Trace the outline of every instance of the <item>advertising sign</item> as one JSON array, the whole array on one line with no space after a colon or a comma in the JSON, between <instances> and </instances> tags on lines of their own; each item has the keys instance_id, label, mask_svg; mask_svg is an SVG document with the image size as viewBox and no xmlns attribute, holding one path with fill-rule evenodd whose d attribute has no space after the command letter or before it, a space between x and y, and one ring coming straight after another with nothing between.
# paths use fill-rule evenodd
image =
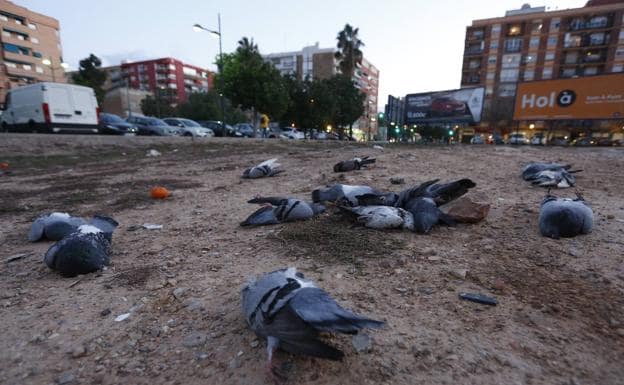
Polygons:
<instances>
[{"instance_id":1,"label":"advertising sign","mask_svg":"<svg viewBox=\"0 0 624 385\"><path fill-rule=\"evenodd\" d=\"M586 119L620 119L624 117L624 74L616 74L570 79L564 79L519 83L515 103L513 119L518 120Z\"/></svg>"},{"instance_id":2,"label":"advertising sign","mask_svg":"<svg viewBox=\"0 0 624 385\"><path fill-rule=\"evenodd\" d=\"M484 92L483 86L476 88L467 88L455 90L424 93L412 94L407 95L405 99L406 123L408 124L453 122L454 123L476 123L480 121L483 106Z\"/></svg>"}]
</instances>

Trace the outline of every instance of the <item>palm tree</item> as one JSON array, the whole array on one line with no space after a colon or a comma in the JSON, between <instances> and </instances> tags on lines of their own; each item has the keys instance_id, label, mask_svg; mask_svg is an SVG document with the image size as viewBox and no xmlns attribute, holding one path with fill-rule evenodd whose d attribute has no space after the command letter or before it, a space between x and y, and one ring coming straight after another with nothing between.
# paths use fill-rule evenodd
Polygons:
<instances>
[{"instance_id":1,"label":"palm tree","mask_svg":"<svg viewBox=\"0 0 624 385\"><path fill-rule=\"evenodd\" d=\"M258 46L254 43L253 38L250 39L246 37L244 37L238 41L238 45L237 50L238 52L255 53L259 53Z\"/></svg>"},{"instance_id":2,"label":"palm tree","mask_svg":"<svg viewBox=\"0 0 624 385\"><path fill-rule=\"evenodd\" d=\"M363 57L363 52L359 49L365 45L358 37L359 28L354 28L350 25L346 24L343 30L339 32L337 38L338 42L337 46L338 50L334 56L339 61L338 68L345 75L353 76L354 70L357 64L361 64Z\"/></svg>"}]
</instances>

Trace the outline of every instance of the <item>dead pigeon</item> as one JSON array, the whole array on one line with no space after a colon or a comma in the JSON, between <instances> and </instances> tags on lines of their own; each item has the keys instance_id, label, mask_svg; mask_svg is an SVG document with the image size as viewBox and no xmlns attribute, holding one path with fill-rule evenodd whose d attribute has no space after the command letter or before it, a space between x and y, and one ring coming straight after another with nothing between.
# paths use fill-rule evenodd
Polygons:
<instances>
[{"instance_id":1,"label":"dead pigeon","mask_svg":"<svg viewBox=\"0 0 624 385\"><path fill-rule=\"evenodd\" d=\"M39 216L32 224L28 236L28 241L35 242L44 239L58 241L69 234L75 231L78 227L87 223L87 221L79 217L74 217L66 213L56 212ZM95 215L89 223L94 226L102 230L104 233L112 235L112 232L118 224L115 220L109 217L101 215Z\"/></svg>"},{"instance_id":2,"label":"dead pigeon","mask_svg":"<svg viewBox=\"0 0 624 385\"><path fill-rule=\"evenodd\" d=\"M253 167L244 170L242 177L250 179L255 179L265 177L271 177L283 172L285 170L277 170L281 165L277 161L277 157L263 162Z\"/></svg>"},{"instance_id":3,"label":"dead pigeon","mask_svg":"<svg viewBox=\"0 0 624 385\"><path fill-rule=\"evenodd\" d=\"M81 274L85 274L96 271L101 269L110 262L110 247L111 243L103 231L92 225L85 224L80 226L74 231L66 236L49 248L44 257L44 261L49 268L59 271L62 276L71 277Z\"/></svg>"},{"instance_id":4,"label":"dead pigeon","mask_svg":"<svg viewBox=\"0 0 624 385\"><path fill-rule=\"evenodd\" d=\"M573 166L569 165L564 165L556 163L532 162L524 167L522 171L522 178L528 181L532 180L539 172L547 170L568 170Z\"/></svg>"},{"instance_id":5,"label":"dead pigeon","mask_svg":"<svg viewBox=\"0 0 624 385\"><path fill-rule=\"evenodd\" d=\"M381 205L383 206L359 206L355 207L345 206L340 206L340 209L355 216L356 221L367 227L375 229L381 229L402 228L414 231L414 219L411 213L401 208Z\"/></svg>"},{"instance_id":6,"label":"dead pigeon","mask_svg":"<svg viewBox=\"0 0 624 385\"><path fill-rule=\"evenodd\" d=\"M363 157L354 157L353 159L339 162L340 163L335 164L333 168L334 172L346 172L355 170L359 170L364 167L365 167L369 164L372 164L376 162L376 158L370 158L367 156Z\"/></svg>"},{"instance_id":7,"label":"dead pigeon","mask_svg":"<svg viewBox=\"0 0 624 385\"><path fill-rule=\"evenodd\" d=\"M259 337L267 339L268 360L267 365L268 374L275 379L284 377L274 366L273 359L274 352L279 348L291 353L308 355L320 358L339 360L344 356L343 352L323 342L319 337L320 332L336 332L354 334L364 328L379 328L383 326L382 322L363 317L344 309L331 298L329 294L315 285L312 281L305 279L303 274L297 272L296 268L292 267L268 273L248 283L242 290L242 303L244 316L249 326Z\"/></svg>"},{"instance_id":8,"label":"dead pigeon","mask_svg":"<svg viewBox=\"0 0 624 385\"><path fill-rule=\"evenodd\" d=\"M539 224L541 235L556 239L563 237L573 237L580 234L587 234L592 231L593 223L593 211L578 192L576 199L562 198L557 198L549 193L542 202L539 217Z\"/></svg>"},{"instance_id":9,"label":"dead pigeon","mask_svg":"<svg viewBox=\"0 0 624 385\"><path fill-rule=\"evenodd\" d=\"M336 184L327 188L321 189L317 189L312 192L312 198L313 202L323 202L327 201L340 203L341 205L346 204L353 206L358 206L358 199L355 197L359 195L369 194L380 195L381 193L368 186Z\"/></svg>"},{"instance_id":10,"label":"dead pigeon","mask_svg":"<svg viewBox=\"0 0 624 385\"><path fill-rule=\"evenodd\" d=\"M574 187L576 182L574 174L582 170L573 170L571 171L563 169L558 170L545 170L538 172L531 180L532 185L538 185L542 187L552 187L563 188Z\"/></svg>"},{"instance_id":11,"label":"dead pigeon","mask_svg":"<svg viewBox=\"0 0 624 385\"><path fill-rule=\"evenodd\" d=\"M256 197L247 203L267 204L253 213L244 221L239 225L244 226L252 226L276 224L286 222L309 219L325 210L323 205L316 203L309 203L295 198L273 197Z\"/></svg>"}]
</instances>

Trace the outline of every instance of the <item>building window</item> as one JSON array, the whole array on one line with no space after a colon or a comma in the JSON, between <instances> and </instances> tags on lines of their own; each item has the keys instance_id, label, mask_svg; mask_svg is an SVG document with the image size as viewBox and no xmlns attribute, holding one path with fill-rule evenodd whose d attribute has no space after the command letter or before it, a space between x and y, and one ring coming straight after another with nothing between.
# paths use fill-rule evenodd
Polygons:
<instances>
[{"instance_id":1,"label":"building window","mask_svg":"<svg viewBox=\"0 0 624 385\"><path fill-rule=\"evenodd\" d=\"M624 47L618 47L615 52L615 58L621 59L619 58L624 58Z\"/></svg>"},{"instance_id":2,"label":"building window","mask_svg":"<svg viewBox=\"0 0 624 385\"><path fill-rule=\"evenodd\" d=\"M519 54L508 54L502 56L502 62L501 64L502 68L515 68L519 67L521 59L521 55Z\"/></svg>"},{"instance_id":3,"label":"building window","mask_svg":"<svg viewBox=\"0 0 624 385\"><path fill-rule=\"evenodd\" d=\"M488 65L495 65L497 61L497 57L494 55L492 55L488 57Z\"/></svg>"},{"instance_id":4,"label":"building window","mask_svg":"<svg viewBox=\"0 0 624 385\"><path fill-rule=\"evenodd\" d=\"M557 36L550 36L548 39L547 43L547 47L549 48L553 48L556 47L558 40Z\"/></svg>"},{"instance_id":5,"label":"building window","mask_svg":"<svg viewBox=\"0 0 624 385\"><path fill-rule=\"evenodd\" d=\"M508 52L517 52L521 51L522 47L522 38L511 38L513 39L509 39L505 40L505 51Z\"/></svg>"},{"instance_id":6,"label":"building window","mask_svg":"<svg viewBox=\"0 0 624 385\"><path fill-rule=\"evenodd\" d=\"M540 38L538 37L532 37L530 40L529 47L534 48L535 48L539 47L540 43Z\"/></svg>"},{"instance_id":7,"label":"building window","mask_svg":"<svg viewBox=\"0 0 624 385\"><path fill-rule=\"evenodd\" d=\"M503 82L515 82L518 80L519 74L519 70L517 69L504 69L500 71L500 81Z\"/></svg>"},{"instance_id":8,"label":"building window","mask_svg":"<svg viewBox=\"0 0 624 385\"><path fill-rule=\"evenodd\" d=\"M538 21L533 21L531 28L532 33L540 33L542 29L543 25L541 20L536 20Z\"/></svg>"},{"instance_id":9,"label":"building window","mask_svg":"<svg viewBox=\"0 0 624 385\"><path fill-rule=\"evenodd\" d=\"M580 47L582 43L582 36L580 35L573 35L569 33L566 33L564 37L564 47L569 48L576 47Z\"/></svg>"},{"instance_id":10,"label":"building window","mask_svg":"<svg viewBox=\"0 0 624 385\"><path fill-rule=\"evenodd\" d=\"M594 66L590 67L585 67L584 71L584 75L587 76L595 75L598 74L598 67Z\"/></svg>"},{"instance_id":11,"label":"building window","mask_svg":"<svg viewBox=\"0 0 624 385\"><path fill-rule=\"evenodd\" d=\"M166 76L170 79L176 80L174 79L176 79L176 75L175 74L171 74L171 73Z\"/></svg>"},{"instance_id":12,"label":"building window","mask_svg":"<svg viewBox=\"0 0 624 385\"><path fill-rule=\"evenodd\" d=\"M516 91L516 84L500 84L499 87L498 92L499 96L504 97L514 96Z\"/></svg>"},{"instance_id":13,"label":"building window","mask_svg":"<svg viewBox=\"0 0 624 385\"><path fill-rule=\"evenodd\" d=\"M36 66L35 69L36 72L39 73L43 73L43 68L39 66Z\"/></svg>"},{"instance_id":14,"label":"building window","mask_svg":"<svg viewBox=\"0 0 624 385\"><path fill-rule=\"evenodd\" d=\"M2 36L9 37L11 36L11 33L5 30L2 31Z\"/></svg>"},{"instance_id":15,"label":"building window","mask_svg":"<svg viewBox=\"0 0 624 385\"><path fill-rule=\"evenodd\" d=\"M19 34L15 36L17 37L16 38L19 40L20 40L24 41L25 39L24 35Z\"/></svg>"},{"instance_id":16,"label":"building window","mask_svg":"<svg viewBox=\"0 0 624 385\"><path fill-rule=\"evenodd\" d=\"M494 37L499 35L501 30L501 26L500 24L496 24L491 27L491 35Z\"/></svg>"},{"instance_id":17,"label":"building window","mask_svg":"<svg viewBox=\"0 0 624 385\"><path fill-rule=\"evenodd\" d=\"M176 70L176 66L173 64L169 64L167 68L170 70Z\"/></svg>"},{"instance_id":18,"label":"building window","mask_svg":"<svg viewBox=\"0 0 624 385\"><path fill-rule=\"evenodd\" d=\"M42 54L39 52L34 52L33 50L32 56L36 57L37 58L42 58Z\"/></svg>"},{"instance_id":19,"label":"building window","mask_svg":"<svg viewBox=\"0 0 624 385\"><path fill-rule=\"evenodd\" d=\"M15 23L19 25L23 25L23 22L21 20L17 19L15 19Z\"/></svg>"},{"instance_id":20,"label":"building window","mask_svg":"<svg viewBox=\"0 0 624 385\"><path fill-rule=\"evenodd\" d=\"M508 36L517 36L521 34L522 32L522 28L521 24L513 24L515 25L510 25L508 31Z\"/></svg>"},{"instance_id":21,"label":"building window","mask_svg":"<svg viewBox=\"0 0 624 385\"><path fill-rule=\"evenodd\" d=\"M558 18L553 18L551 21L549 31L551 32L555 32L559 31L560 25L560 19Z\"/></svg>"},{"instance_id":22,"label":"building window","mask_svg":"<svg viewBox=\"0 0 624 385\"><path fill-rule=\"evenodd\" d=\"M491 41L490 46L490 50L494 50L498 49L499 43L498 41L493 41L495 40Z\"/></svg>"},{"instance_id":23,"label":"building window","mask_svg":"<svg viewBox=\"0 0 624 385\"><path fill-rule=\"evenodd\" d=\"M23 69L28 71L32 70L32 66L28 64L23 64Z\"/></svg>"},{"instance_id":24,"label":"building window","mask_svg":"<svg viewBox=\"0 0 624 385\"><path fill-rule=\"evenodd\" d=\"M495 78L495 73L493 72L488 72L486 75L486 80L494 80Z\"/></svg>"},{"instance_id":25,"label":"building window","mask_svg":"<svg viewBox=\"0 0 624 385\"><path fill-rule=\"evenodd\" d=\"M546 61L550 61L554 60L555 56L555 53L553 52L546 52L544 60Z\"/></svg>"},{"instance_id":26,"label":"building window","mask_svg":"<svg viewBox=\"0 0 624 385\"><path fill-rule=\"evenodd\" d=\"M35 37L31 37L30 40L33 44L39 44L39 39Z\"/></svg>"},{"instance_id":27,"label":"building window","mask_svg":"<svg viewBox=\"0 0 624 385\"><path fill-rule=\"evenodd\" d=\"M537 55L528 55L524 57L524 63L526 64L531 63L535 63L537 60Z\"/></svg>"},{"instance_id":28,"label":"building window","mask_svg":"<svg viewBox=\"0 0 624 385\"><path fill-rule=\"evenodd\" d=\"M547 67L543 69L542 74L542 79L551 79L552 75L552 69L551 67Z\"/></svg>"},{"instance_id":29,"label":"building window","mask_svg":"<svg viewBox=\"0 0 624 385\"><path fill-rule=\"evenodd\" d=\"M168 86L171 89L177 89L177 85L174 83L169 83Z\"/></svg>"},{"instance_id":30,"label":"building window","mask_svg":"<svg viewBox=\"0 0 624 385\"><path fill-rule=\"evenodd\" d=\"M28 28L33 29L31 30L36 30L37 28L37 26L36 25L32 23L28 23Z\"/></svg>"},{"instance_id":31,"label":"building window","mask_svg":"<svg viewBox=\"0 0 624 385\"><path fill-rule=\"evenodd\" d=\"M623 72L624 70L624 64L613 64L612 68L612 72Z\"/></svg>"},{"instance_id":32,"label":"building window","mask_svg":"<svg viewBox=\"0 0 624 385\"><path fill-rule=\"evenodd\" d=\"M480 68L481 64L480 60L471 60L469 63L469 69L476 69Z\"/></svg>"},{"instance_id":33,"label":"building window","mask_svg":"<svg viewBox=\"0 0 624 385\"><path fill-rule=\"evenodd\" d=\"M0 20L4 21L8 21L8 20L7 16L0 14Z\"/></svg>"},{"instance_id":34,"label":"building window","mask_svg":"<svg viewBox=\"0 0 624 385\"><path fill-rule=\"evenodd\" d=\"M570 78L577 75L577 73L576 68L563 68L561 71L561 77L566 78Z\"/></svg>"},{"instance_id":35,"label":"building window","mask_svg":"<svg viewBox=\"0 0 624 385\"><path fill-rule=\"evenodd\" d=\"M17 68L17 65L15 63L7 61L5 61L5 65L10 68Z\"/></svg>"},{"instance_id":36,"label":"building window","mask_svg":"<svg viewBox=\"0 0 624 385\"><path fill-rule=\"evenodd\" d=\"M577 30L585 28L585 24L583 19L579 17L572 19L570 23L570 30Z\"/></svg>"},{"instance_id":37,"label":"building window","mask_svg":"<svg viewBox=\"0 0 624 385\"><path fill-rule=\"evenodd\" d=\"M624 29L622 29L619 34L619 39L620 41L624 40Z\"/></svg>"},{"instance_id":38,"label":"building window","mask_svg":"<svg viewBox=\"0 0 624 385\"><path fill-rule=\"evenodd\" d=\"M590 45L602 45L606 44L607 36L605 33L601 32L602 33L593 33L589 35Z\"/></svg>"},{"instance_id":39,"label":"building window","mask_svg":"<svg viewBox=\"0 0 624 385\"><path fill-rule=\"evenodd\" d=\"M587 26L589 28L603 28L607 26L608 22L608 18L605 16L596 16L592 18L591 18Z\"/></svg>"},{"instance_id":40,"label":"building window","mask_svg":"<svg viewBox=\"0 0 624 385\"><path fill-rule=\"evenodd\" d=\"M574 51L570 51L572 52L567 52L564 58L564 63L567 64L573 64L577 63L578 59L578 52Z\"/></svg>"},{"instance_id":41,"label":"building window","mask_svg":"<svg viewBox=\"0 0 624 385\"><path fill-rule=\"evenodd\" d=\"M11 53L19 54L20 52L20 50L18 46L13 44L7 43L3 43L3 49Z\"/></svg>"},{"instance_id":42,"label":"building window","mask_svg":"<svg viewBox=\"0 0 624 385\"><path fill-rule=\"evenodd\" d=\"M491 86L487 86L485 92L486 96L489 96L493 94L493 87Z\"/></svg>"},{"instance_id":43,"label":"building window","mask_svg":"<svg viewBox=\"0 0 624 385\"><path fill-rule=\"evenodd\" d=\"M534 70L525 70L524 73L524 79L525 81L529 81L534 79L534 74L535 74Z\"/></svg>"}]
</instances>

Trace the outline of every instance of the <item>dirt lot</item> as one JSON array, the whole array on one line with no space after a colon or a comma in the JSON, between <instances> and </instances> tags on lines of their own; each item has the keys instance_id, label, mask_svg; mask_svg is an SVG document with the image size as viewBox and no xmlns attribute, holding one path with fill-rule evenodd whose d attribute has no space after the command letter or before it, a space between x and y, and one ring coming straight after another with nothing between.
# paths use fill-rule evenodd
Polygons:
<instances>
[{"instance_id":1,"label":"dirt lot","mask_svg":"<svg viewBox=\"0 0 624 385\"><path fill-rule=\"evenodd\" d=\"M86 137L0 134L0 161L9 161L13 175L0 176L0 297L3 331L0 337L0 382L4 384L264 384L265 345L247 328L240 311L239 291L249 276L287 266L296 266L347 307L387 323L386 328L371 332L371 351L357 354L349 337L333 337L331 341L346 352L345 360L337 363L279 353L277 358L283 362L291 384L622 384L624 377L624 149L580 149L486 146L430 147L387 146L383 152L367 146L277 141ZM487 194L492 206L488 218L479 224L437 228L427 236L401 231L382 232L351 226L330 213L314 221L248 229L237 224L256 208L245 201L257 194L308 197L313 188L336 182L369 184L384 190L397 189L388 179L401 175L409 185L433 178L448 180L469 176L478 184L473 193ZM53 210L86 216L107 212L121 223L113 238L113 264L105 271L76 278L63 278L43 264L42 257L51 242L28 243L25 236L34 217ZM520 167L529 160L567 161L584 170L578 177L578 186L595 210L595 229L591 235L557 241L540 237L537 228L538 206L546 190L532 187L519 178ZM273 179L240 180L244 168L277 156L287 172ZM379 162L371 168L339 177L330 170L336 161L355 155L375 155ZM461 290L496 296L500 305L492 307L459 300ZM158 183L175 191L167 201L150 201L147 190ZM130 230L144 223L163 224L163 230ZM158 149L162 156L146 157L148 149ZM116 316L130 312L128 319L116 323ZM453 272L467 269L465 280ZM23 253L24 257L8 262L8 257ZM557 192L572 197L572 189Z\"/></svg>"}]
</instances>

